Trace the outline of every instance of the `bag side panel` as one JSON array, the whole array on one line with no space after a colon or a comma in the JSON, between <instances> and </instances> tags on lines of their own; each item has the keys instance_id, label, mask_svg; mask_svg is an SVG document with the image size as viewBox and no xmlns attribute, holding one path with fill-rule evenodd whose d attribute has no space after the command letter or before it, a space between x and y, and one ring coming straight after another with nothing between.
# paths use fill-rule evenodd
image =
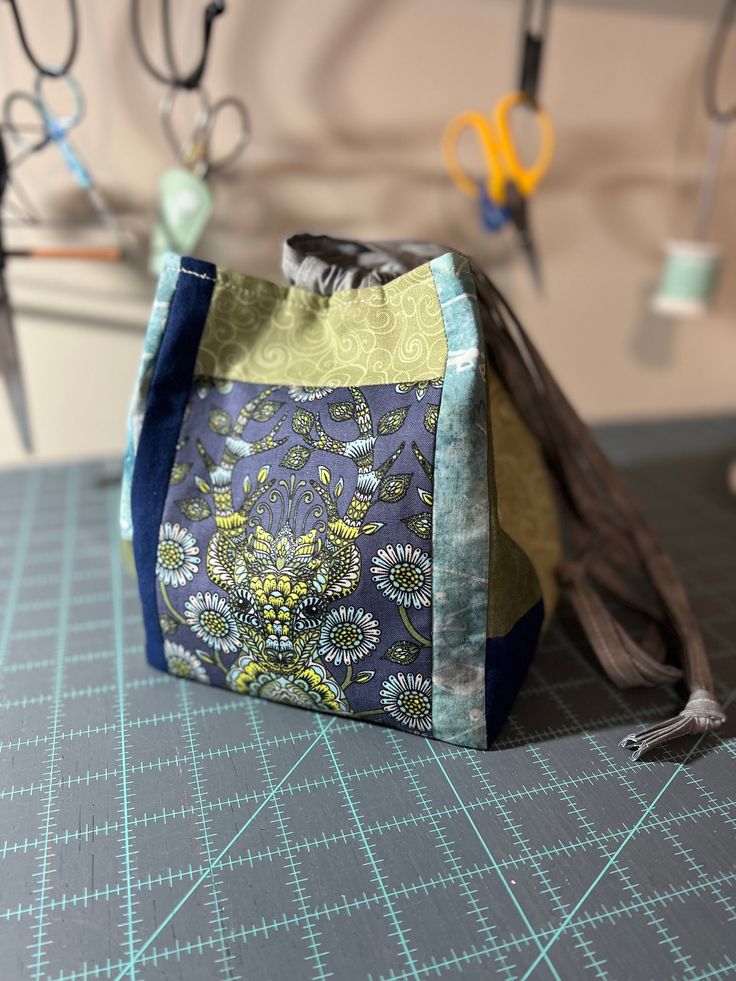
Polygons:
<instances>
[{"instance_id":1,"label":"bag side panel","mask_svg":"<svg viewBox=\"0 0 736 981\"><path fill-rule=\"evenodd\" d=\"M533 438L519 416L507 391L489 364L487 378L487 394L489 410L489 458L488 462L491 530L490 580L486 658L486 719L488 744L492 742L506 720L531 663L545 618L553 611L557 596L554 570L559 554L559 532L547 474Z\"/></svg>"},{"instance_id":2,"label":"bag side panel","mask_svg":"<svg viewBox=\"0 0 736 981\"><path fill-rule=\"evenodd\" d=\"M145 410L147 396L169 313L171 301L178 281L181 260L178 255L167 253L158 279L156 291L147 327L137 375L129 407L127 422L126 445L124 454L120 509L120 529L123 542L132 543L133 527L131 509L131 487L136 453Z\"/></svg>"},{"instance_id":3,"label":"bag side panel","mask_svg":"<svg viewBox=\"0 0 736 981\"><path fill-rule=\"evenodd\" d=\"M175 455L178 436L190 390L198 346L205 323L215 280L216 268L210 263L186 258L181 261L178 279L171 299L168 317L151 381L135 459L131 491L131 509L133 532L133 547L146 636L146 651L149 662L155 667L166 669L157 604L156 569L160 522Z\"/></svg>"},{"instance_id":4,"label":"bag side panel","mask_svg":"<svg viewBox=\"0 0 736 981\"><path fill-rule=\"evenodd\" d=\"M490 747L505 722L528 671L538 643L544 616L544 606L541 598L518 620L506 635L495 637L489 637L487 641L486 678L486 702L487 742Z\"/></svg>"},{"instance_id":5,"label":"bag side panel","mask_svg":"<svg viewBox=\"0 0 736 981\"><path fill-rule=\"evenodd\" d=\"M508 391L491 367L488 377L488 399L490 411L498 519L504 532L527 556L535 571L544 602L546 624L554 613L560 593L555 572L562 555L560 525L549 475L535 440L516 409Z\"/></svg>"},{"instance_id":6,"label":"bag side panel","mask_svg":"<svg viewBox=\"0 0 736 981\"><path fill-rule=\"evenodd\" d=\"M433 521L434 564L433 569L433 730L436 738L483 749L487 744L485 710L485 675L489 572L489 491L487 473L488 437L484 347L475 288L467 258L448 253L430 262L442 311L448 346L447 365L437 428Z\"/></svg>"}]
</instances>

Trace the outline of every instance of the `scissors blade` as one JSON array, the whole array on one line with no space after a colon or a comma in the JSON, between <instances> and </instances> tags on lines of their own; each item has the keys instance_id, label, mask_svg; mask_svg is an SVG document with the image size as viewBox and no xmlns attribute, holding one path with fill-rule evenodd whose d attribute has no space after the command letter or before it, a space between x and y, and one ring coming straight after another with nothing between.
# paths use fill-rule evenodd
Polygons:
<instances>
[{"instance_id":1,"label":"scissors blade","mask_svg":"<svg viewBox=\"0 0 736 981\"><path fill-rule=\"evenodd\" d=\"M528 229L518 229L518 234L521 246L535 286L540 295L544 293L544 283L540 264L538 254L531 235Z\"/></svg>"},{"instance_id":2,"label":"scissors blade","mask_svg":"<svg viewBox=\"0 0 736 981\"><path fill-rule=\"evenodd\" d=\"M527 199L523 196L516 185L510 182L506 186L507 205L512 222L516 230L518 238L536 288L540 294L544 292L544 287L540 263L530 227Z\"/></svg>"},{"instance_id":3,"label":"scissors blade","mask_svg":"<svg viewBox=\"0 0 736 981\"><path fill-rule=\"evenodd\" d=\"M28 453L33 452L33 444L27 402L11 312L4 280L0 276L0 371L4 377L8 398L22 444Z\"/></svg>"}]
</instances>

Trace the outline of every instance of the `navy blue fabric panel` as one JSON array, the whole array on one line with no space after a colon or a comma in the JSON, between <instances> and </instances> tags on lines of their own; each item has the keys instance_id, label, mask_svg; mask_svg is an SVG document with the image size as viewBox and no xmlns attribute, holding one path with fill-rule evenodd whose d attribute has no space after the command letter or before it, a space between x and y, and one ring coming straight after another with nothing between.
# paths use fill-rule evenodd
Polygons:
<instances>
[{"instance_id":1,"label":"navy blue fabric panel","mask_svg":"<svg viewBox=\"0 0 736 981\"><path fill-rule=\"evenodd\" d=\"M216 268L213 264L184 257L168 317L148 396L137 452L132 484L133 545L146 639L147 660L155 667L166 670L157 605L155 568L160 524L179 432L190 391L197 353L213 291Z\"/></svg>"},{"instance_id":2,"label":"navy blue fabric panel","mask_svg":"<svg viewBox=\"0 0 736 981\"><path fill-rule=\"evenodd\" d=\"M486 644L486 725L488 745L492 743L505 721L527 672L537 645L544 617L544 605L541 599L518 621L509 633L502 637L488 638Z\"/></svg>"}]
</instances>

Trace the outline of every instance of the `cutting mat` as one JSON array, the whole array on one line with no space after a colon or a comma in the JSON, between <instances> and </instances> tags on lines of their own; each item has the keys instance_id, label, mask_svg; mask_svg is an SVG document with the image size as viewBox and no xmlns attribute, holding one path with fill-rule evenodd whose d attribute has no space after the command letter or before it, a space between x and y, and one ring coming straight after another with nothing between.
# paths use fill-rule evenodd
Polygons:
<instances>
[{"instance_id":1,"label":"cutting mat","mask_svg":"<svg viewBox=\"0 0 736 981\"><path fill-rule=\"evenodd\" d=\"M676 745L645 763L632 764L616 743L631 728L669 713L680 703L666 690L620 693L605 682L568 618L562 615L541 650L506 729L491 753L466 750L373 726L239 697L153 672L144 661L137 595L118 559L115 489L104 485L105 466L89 464L0 474L0 678L2 685L0 758L0 975L9 979L335 979L480 978L716 979L736 976L736 746L734 722L722 735ZM632 485L687 576L724 699L732 699L736 682L736 506L723 489L723 458L646 465L631 472Z\"/></svg>"}]
</instances>

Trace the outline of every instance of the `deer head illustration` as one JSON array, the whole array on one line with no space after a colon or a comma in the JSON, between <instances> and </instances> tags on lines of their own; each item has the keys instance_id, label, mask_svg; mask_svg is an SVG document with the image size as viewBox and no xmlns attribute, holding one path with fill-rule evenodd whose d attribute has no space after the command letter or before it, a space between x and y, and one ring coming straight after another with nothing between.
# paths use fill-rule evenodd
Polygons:
<instances>
[{"instance_id":1,"label":"deer head illustration","mask_svg":"<svg viewBox=\"0 0 736 981\"><path fill-rule=\"evenodd\" d=\"M262 466L253 480L249 472L242 484L243 496L236 505L233 487L234 469L238 463L283 445L288 437L279 434L291 410L281 411L286 403L273 398L278 386L270 386L249 401L234 420L220 408L210 412L210 428L224 439L224 448L218 463L198 440L197 447L208 477L194 479L201 496L177 503L192 521L212 517L216 526L207 546L206 566L210 581L227 593L243 645L239 661L256 662L267 671L283 674L318 666L319 626L330 604L353 593L361 577L360 536L373 534L383 525L366 520L374 503L401 501L410 486L411 474L389 474L404 447L403 442L378 466L375 453L380 440L400 430L409 409L398 408L384 414L375 426L369 406L360 388L349 388L350 401L334 402L327 407L334 422L354 422L358 434L353 439L338 439L328 434L320 414L300 407L293 412L291 426L300 441L289 448L279 463L292 472L289 479L270 477L271 466ZM297 479L297 474L316 453L327 454L349 466L317 466L317 479ZM267 435L250 442L244 436L253 423L264 423L276 420ZM346 477L355 482L351 493L346 493Z\"/></svg>"}]
</instances>

